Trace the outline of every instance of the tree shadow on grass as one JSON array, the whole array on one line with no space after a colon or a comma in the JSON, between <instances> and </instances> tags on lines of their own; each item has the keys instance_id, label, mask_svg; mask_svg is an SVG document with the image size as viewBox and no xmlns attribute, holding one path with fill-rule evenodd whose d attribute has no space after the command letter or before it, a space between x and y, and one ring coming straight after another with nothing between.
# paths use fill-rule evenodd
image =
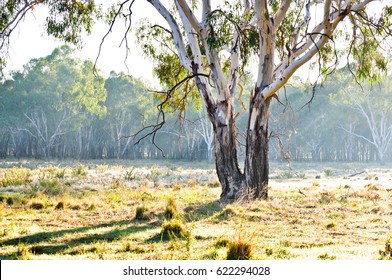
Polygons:
<instances>
[{"instance_id":1,"label":"tree shadow on grass","mask_svg":"<svg viewBox=\"0 0 392 280\"><path fill-rule=\"evenodd\" d=\"M215 200L208 203L197 205L191 205L185 208L184 211L184 219L191 222L194 221L198 221L209 218L213 216L217 213L222 211L228 204L232 203L232 201L222 200Z\"/></svg>"},{"instance_id":2,"label":"tree shadow on grass","mask_svg":"<svg viewBox=\"0 0 392 280\"><path fill-rule=\"evenodd\" d=\"M117 228L107 232L96 234L91 234L76 238L70 237L70 240L64 243L58 244L47 244L41 245L38 243L49 242L53 241L53 239L61 237L68 234L82 234L90 230L94 230L116 226L123 226L129 224L128 219L123 221L119 221L95 225L86 227L70 229L51 232L44 232L4 241L0 243L0 247L5 246L9 246L22 244L25 246L32 245L29 250L34 254L49 254L47 255L56 254L71 249L80 245L88 245L99 241L112 242L115 240L119 240L127 236L127 235L143 231L154 228L156 226L144 223L137 223L123 229ZM15 258L14 254L0 254L0 259L4 259ZM76 250L71 254L77 254L81 252Z\"/></svg>"},{"instance_id":3,"label":"tree shadow on grass","mask_svg":"<svg viewBox=\"0 0 392 280\"><path fill-rule=\"evenodd\" d=\"M52 255L64 252L68 250L67 254L80 254L80 251L75 248L81 245L87 245L101 241L110 243L115 240L119 240L131 234L160 227L159 223L138 222L134 220L131 226L122 229L117 228L107 232L96 234L85 234L84 236L75 238L70 237L70 240L64 243L54 244L54 239L63 237L64 235L82 234L86 232L101 229L107 227L115 227L126 226L131 221L127 220L118 221L89 226L85 227L68 229L51 232L43 232L7 240L0 242L0 247L7 246L15 246L22 244L29 247L30 252L37 255L42 254ZM183 217L186 222L194 222L206 219L221 211L229 202L218 200L207 203L191 205L184 209L184 213ZM162 239L160 232L147 239L144 243L152 243L168 241L168 239ZM0 259L15 259L15 253L0 254ZM53 243L51 244L41 244L39 243Z\"/></svg>"}]
</instances>

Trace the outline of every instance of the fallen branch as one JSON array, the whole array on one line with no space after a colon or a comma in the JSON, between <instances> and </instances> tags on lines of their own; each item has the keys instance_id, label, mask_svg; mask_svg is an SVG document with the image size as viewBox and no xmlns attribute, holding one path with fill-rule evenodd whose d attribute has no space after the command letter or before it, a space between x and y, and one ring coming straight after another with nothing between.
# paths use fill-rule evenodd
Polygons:
<instances>
[{"instance_id":1,"label":"fallen branch","mask_svg":"<svg viewBox=\"0 0 392 280\"><path fill-rule=\"evenodd\" d=\"M368 173L365 171L360 171L362 172L358 172L350 175L347 177L353 177L364 173Z\"/></svg>"}]
</instances>

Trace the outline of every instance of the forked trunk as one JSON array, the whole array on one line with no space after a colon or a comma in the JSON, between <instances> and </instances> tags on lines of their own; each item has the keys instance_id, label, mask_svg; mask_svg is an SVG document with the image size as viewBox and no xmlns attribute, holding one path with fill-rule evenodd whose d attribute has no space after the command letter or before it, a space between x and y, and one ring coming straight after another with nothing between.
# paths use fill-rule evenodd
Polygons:
<instances>
[{"instance_id":1,"label":"forked trunk","mask_svg":"<svg viewBox=\"0 0 392 280\"><path fill-rule=\"evenodd\" d=\"M230 120L227 125L218 125L216 121L214 125L215 137L215 153L217 174L222 187L221 199L249 200L264 199L268 197L268 178L269 174L268 151L268 123L269 101L262 100L257 104L253 104L250 109L250 115L248 125L246 148L246 154L244 172L242 173L238 165L236 135L237 137L237 129L234 123L234 118L229 118Z\"/></svg>"}]
</instances>

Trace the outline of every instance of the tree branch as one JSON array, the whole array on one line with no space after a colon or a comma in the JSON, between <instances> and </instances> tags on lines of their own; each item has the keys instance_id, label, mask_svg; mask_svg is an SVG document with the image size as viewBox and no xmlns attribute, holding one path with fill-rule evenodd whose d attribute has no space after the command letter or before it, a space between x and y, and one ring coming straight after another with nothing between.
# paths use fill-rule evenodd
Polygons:
<instances>
[{"instance_id":1,"label":"tree branch","mask_svg":"<svg viewBox=\"0 0 392 280\"><path fill-rule=\"evenodd\" d=\"M189 71L192 72L192 69L191 62L187 54L182 36L181 32L177 23L173 16L170 13L162 3L158 0L147 0L148 2L154 6L154 7L161 15L166 21L170 27L172 31L174 43L177 49L178 55L182 65Z\"/></svg>"},{"instance_id":2,"label":"tree branch","mask_svg":"<svg viewBox=\"0 0 392 280\"><path fill-rule=\"evenodd\" d=\"M197 34L200 34L201 27L194 14L188 5L185 0L175 0L177 8L181 7L181 9L184 14L188 20L194 30Z\"/></svg>"}]
</instances>

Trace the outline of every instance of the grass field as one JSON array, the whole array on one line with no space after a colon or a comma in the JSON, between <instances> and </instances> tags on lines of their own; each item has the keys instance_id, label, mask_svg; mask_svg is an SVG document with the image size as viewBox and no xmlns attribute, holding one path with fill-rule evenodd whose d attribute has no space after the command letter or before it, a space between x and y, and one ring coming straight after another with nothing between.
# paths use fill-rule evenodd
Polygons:
<instances>
[{"instance_id":1,"label":"grass field","mask_svg":"<svg viewBox=\"0 0 392 280\"><path fill-rule=\"evenodd\" d=\"M0 259L224 259L228 258L265 259L392 259L392 170L378 167L369 168L364 165L298 165L290 169L285 165L271 164L270 196L268 200L249 203L227 203L219 200L220 188L213 166L200 163L148 162L144 161L94 162L4 162L0 164Z\"/></svg>"}]
</instances>

